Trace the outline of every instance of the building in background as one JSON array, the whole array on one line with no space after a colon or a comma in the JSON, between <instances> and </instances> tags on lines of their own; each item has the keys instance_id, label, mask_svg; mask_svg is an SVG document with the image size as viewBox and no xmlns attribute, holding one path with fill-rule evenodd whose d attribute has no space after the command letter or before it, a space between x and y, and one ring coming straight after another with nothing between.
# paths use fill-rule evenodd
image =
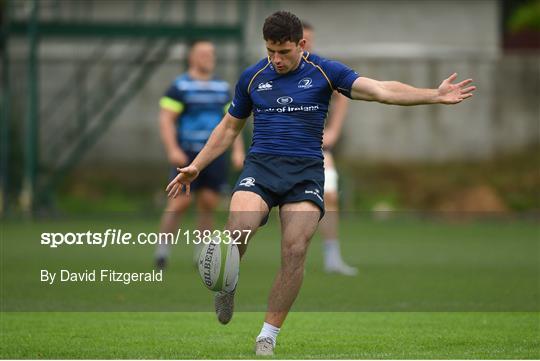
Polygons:
<instances>
[{"instance_id":1,"label":"building in background","mask_svg":"<svg viewBox=\"0 0 540 361\"><path fill-rule=\"evenodd\" d=\"M432 162L487 160L539 144L540 51L534 44L538 30L525 30L530 34L525 47L514 46L509 24L514 13L530 2L505 0L435 1L364 0L360 1L222 1L101 1L71 2L21 0L2 2L4 18L10 4L10 35L4 58L9 58L9 128L2 134L9 134L9 179L25 177L14 189L28 188L32 173L55 169L52 164L69 155L69 147L75 147L78 155L67 170L97 167L115 169L134 167L152 169L165 166L155 120L156 106L163 83L182 70L175 61L187 52L182 40L189 36L189 31L203 31L217 42L220 61L217 71L231 82L236 81L240 68L266 55L259 38L261 21L274 10L283 7L318 25L320 55L339 59L366 76L381 79L397 79L422 87L431 87L454 70L474 77L478 90L475 100L451 111L441 107L384 107L365 102L352 103L344 129L344 137L340 150L341 158L351 162ZM87 120L98 117L110 119L99 135L82 141L79 147L55 141L75 139L88 125ZM32 150L27 137L33 114L38 114L39 122L34 133L36 148ZM112 87L125 87L128 95L108 93ZM27 164L31 151L38 153L35 164ZM29 59L35 39L34 63ZM47 24L64 25L63 32ZM33 111L27 104L37 97ZM123 31L122 36L110 36L119 29ZM35 27L29 26L34 15L37 21ZM39 12L33 12L35 3L39 3ZM117 98L120 105L109 105ZM66 24L76 25L70 32ZM112 26L94 27L83 24ZM56 35L43 35L44 30ZM32 83L33 74L38 82Z\"/></svg>"}]
</instances>

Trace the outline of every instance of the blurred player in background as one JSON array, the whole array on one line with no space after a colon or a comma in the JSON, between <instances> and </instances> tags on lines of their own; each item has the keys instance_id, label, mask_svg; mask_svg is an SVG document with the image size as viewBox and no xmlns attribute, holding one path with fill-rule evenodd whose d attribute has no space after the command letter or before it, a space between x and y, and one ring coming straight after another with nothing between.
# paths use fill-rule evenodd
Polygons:
<instances>
[{"instance_id":1,"label":"blurred player in background","mask_svg":"<svg viewBox=\"0 0 540 361\"><path fill-rule=\"evenodd\" d=\"M177 174L176 168L190 164L205 144L213 130L220 121L230 105L230 91L228 83L215 77L214 72L216 60L214 46L210 41L199 40L192 43L189 49L187 72L176 78L160 101L160 132L171 167L171 181ZM211 230L213 226L213 214L220 200L220 192L226 188L228 166L224 153L209 164L192 185L192 189L196 192L196 199L199 231ZM192 198L184 195L169 200L161 220L160 232L174 233L178 228L181 216L190 205ZM241 169L244 158L244 150L241 135L235 139L232 154L232 161L235 169ZM169 244L158 244L156 251L156 266L161 269L165 267L170 251ZM198 258L197 249L194 256Z\"/></svg>"},{"instance_id":2,"label":"blurred player in background","mask_svg":"<svg viewBox=\"0 0 540 361\"><path fill-rule=\"evenodd\" d=\"M335 145L341 134L342 126L347 113L349 104L347 98L334 90L331 100L331 106L324 130L323 139L324 171L325 178L324 189L324 200L326 213L319 225L319 229L324 241L323 248L323 252L324 270L329 273L337 273L349 276L355 276L358 272L357 268L347 265L342 257L338 235L339 213L338 175L332 153L332 149ZM303 34L305 41L304 49L309 52L312 52L314 41L314 29L312 25L307 22L303 21Z\"/></svg>"},{"instance_id":3,"label":"blurred player in background","mask_svg":"<svg viewBox=\"0 0 540 361\"><path fill-rule=\"evenodd\" d=\"M246 120L252 113L254 121L253 140L241 174L233 191L227 229L234 232L248 230L238 247L241 257L245 255L249 239L266 220L271 209L278 205L280 209L281 233L281 264L270 292L267 311L261 331L255 341L255 354L273 356L278 334L300 290L304 273L304 265L310 241L324 213L324 166L321 148L324 125L332 92L336 90L352 99L399 105L440 104L457 104L472 96L475 86L469 86L471 78L454 84L458 74L453 74L434 89L422 89L395 81L380 81L362 76L340 62L325 59L305 51L302 24L296 15L280 10L266 18L262 29L268 55L242 73L236 87L234 99L223 119L213 132L205 146L189 166L180 169L180 174L166 186L170 197L175 198L185 189L189 194L190 186L210 163L228 149L246 124ZM219 321L224 324L232 320L236 288L232 291L220 291L215 294L215 309Z\"/></svg>"}]
</instances>

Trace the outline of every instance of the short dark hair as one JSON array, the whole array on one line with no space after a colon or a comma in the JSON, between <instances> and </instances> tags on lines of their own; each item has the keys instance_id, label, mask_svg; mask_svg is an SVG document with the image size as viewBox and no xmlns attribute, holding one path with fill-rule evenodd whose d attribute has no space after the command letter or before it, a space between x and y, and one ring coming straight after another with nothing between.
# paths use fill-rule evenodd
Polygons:
<instances>
[{"instance_id":1,"label":"short dark hair","mask_svg":"<svg viewBox=\"0 0 540 361\"><path fill-rule=\"evenodd\" d=\"M189 41L187 45L188 51L191 52L191 51L197 44L202 43L208 43L213 44L213 43L210 39L202 38L197 38Z\"/></svg>"},{"instance_id":2,"label":"short dark hair","mask_svg":"<svg viewBox=\"0 0 540 361\"><path fill-rule=\"evenodd\" d=\"M300 19L295 15L286 11L279 11L274 13L266 18L263 27L263 36L265 41L270 41L278 43L283 43L289 41L293 42L297 44L303 37L303 28Z\"/></svg>"}]
</instances>

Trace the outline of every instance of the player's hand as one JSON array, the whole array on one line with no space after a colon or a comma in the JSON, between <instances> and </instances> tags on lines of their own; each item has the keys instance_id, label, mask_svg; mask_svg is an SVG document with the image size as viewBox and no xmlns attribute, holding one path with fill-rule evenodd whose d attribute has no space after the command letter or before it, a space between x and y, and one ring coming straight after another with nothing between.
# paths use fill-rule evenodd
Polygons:
<instances>
[{"instance_id":1,"label":"player's hand","mask_svg":"<svg viewBox=\"0 0 540 361\"><path fill-rule=\"evenodd\" d=\"M234 151L234 149L231 155L231 159L233 166L235 170L241 170L243 167L244 162L245 158L245 152L243 151Z\"/></svg>"},{"instance_id":2,"label":"player's hand","mask_svg":"<svg viewBox=\"0 0 540 361\"><path fill-rule=\"evenodd\" d=\"M440 85L438 89L438 97L439 103L446 104L456 104L472 96L473 92L477 88L474 86L468 86L472 81L472 79L467 79L456 84L451 84L457 77L457 73L453 73L450 77L444 80Z\"/></svg>"},{"instance_id":3,"label":"player's hand","mask_svg":"<svg viewBox=\"0 0 540 361\"><path fill-rule=\"evenodd\" d=\"M181 149L177 148L169 152L168 155L169 162L174 165L182 167L188 164L189 160L189 159L185 152L184 153Z\"/></svg>"},{"instance_id":4,"label":"player's hand","mask_svg":"<svg viewBox=\"0 0 540 361\"><path fill-rule=\"evenodd\" d=\"M166 189L168 193L168 197L172 198L176 198L179 193L185 188L186 195L190 195L190 184L196 179L199 174L199 170L193 165L188 166L183 168L177 168L179 173L168 185Z\"/></svg>"},{"instance_id":5,"label":"player's hand","mask_svg":"<svg viewBox=\"0 0 540 361\"><path fill-rule=\"evenodd\" d=\"M325 129L324 131L323 138L323 144L322 142L323 149L325 149L329 150L333 148L337 141L338 137L337 133L334 131L329 129Z\"/></svg>"}]
</instances>

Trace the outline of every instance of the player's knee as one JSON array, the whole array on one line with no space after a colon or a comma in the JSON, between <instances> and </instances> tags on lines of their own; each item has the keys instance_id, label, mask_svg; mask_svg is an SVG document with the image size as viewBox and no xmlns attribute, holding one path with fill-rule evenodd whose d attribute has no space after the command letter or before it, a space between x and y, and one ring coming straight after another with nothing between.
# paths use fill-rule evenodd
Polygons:
<instances>
[{"instance_id":1,"label":"player's knee","mask_svg":"<svg viewBox=\"0 0 540 361\"><path fill-rule=\"evenodd\" d=\"M246 220L239 219L233 220L229 219L226 229L230 232L231 236L235 241L238 247L241 258L247 250L247 245L250 238L256 231L257 227L255 227Z\"/></svg>"},{"instance_id":2,"label":"player's knee","mask_svg":"<svg viewBox=\"0 0 540 361\"><path fill-rule=\"evenodd\" d=\"M189 206L190 205L190 201L189 200L179 199L175 199L168 202L166 209L166 212L168 212L180 214L184 212Z\"/></svg>"},{"instance_id":3,"label":"player's knee","mask_svg":"<svg viewBox=\"0 0 540 361\"><path fill-rule=\"evenodd\" d=\"M207 213L211 213L216 210L217 206L217 204L208 202L200 202L198 205L198 209L200 212Z\"/></svg>"},{"instance_id":4,"label":"player's knee","mask_svg":"<svg viewBox=\"0 0 540 361\"><path fill-rule=\"evenodd\" d=\"M227 224L227 229L232 231L243 232L248 233L246 232L254 233L259 226L260 222L261 212L230 212Z\"/></svg>"},{"instance_id":5,"label":"player's knee","mask_svg":"<svg viewBox=\"0 0 540 361\"><path fill-rule=\"evenodd\" d=\"M166 212L168 212L177 215L181 215L185 210L185 208L184 207L174 206L169 206L171 207L167 207Z\"/></svg>"},{"instance_id":6,"label":"player's knee","mask_svg":"<svg viewBox=\"0 0 540 361\"><path fill-rule=\"evenodd\" d=\"M308 246L307 242L290 242L288 245L283 247L283 257L284 265L290 267L298 266L302 266L307 253Z\"/></svg>"},{"instance_id":7,"label":"player's knee","mask_svg":"<svg viewBox=\"0 0 540 361\"><path fill-rule=\"evenodd\" d=\"M211 190L203 189L205 190L200 191L198 195L198 200L197 205L200 211L206 212L210 212L214 211L217 207L220 199L219 194Z\"/></svg>"}]
</instances>

